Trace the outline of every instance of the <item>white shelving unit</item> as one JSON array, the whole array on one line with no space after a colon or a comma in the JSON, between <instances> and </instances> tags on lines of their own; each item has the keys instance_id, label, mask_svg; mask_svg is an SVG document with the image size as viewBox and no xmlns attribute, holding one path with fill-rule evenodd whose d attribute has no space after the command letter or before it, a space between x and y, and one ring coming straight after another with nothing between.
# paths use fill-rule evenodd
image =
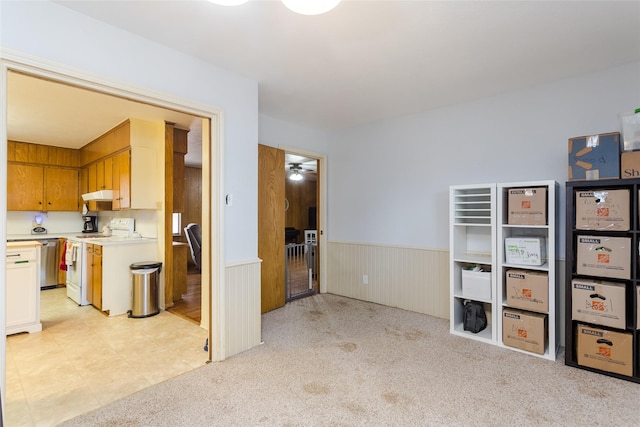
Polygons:
<instances>
[{"instance_id":1,"label":"white shelving unit","mask_svg":"<svg viewBox=\"0 0 640 427\"><path fill-rule=\"evenodd\" d=\"M476 185L450 186L450 333L490 343L496 343L496 321L497 311L495 306L496 260L496 184ZM491 298L482 299L470 298L463 293L462 284L462 271L464 267L476 264L491 272ZM488 323L487 328L477 334L463 330L463 324L464 302L469 299L482 302L486 311Z\"/></svg>"},{"instance_id":2,"label":"white shelving unit","mask_svg":"<svg viewBox=\"0 0 640 427\"><path fill-rule=\"evenodd\" d=\"M503 347L552 360L555 360L558 352L560 331L557 316L559 312L559 292L557 272L557 252L558 248L557 229L558 216L557 211L558 183L554 181L534 181L528 182L500 183L497 187L497 207L498 215L497 238L497 284L498 324L499 333L497 343ZM547 272L548 278L548 300L547 325L547 342L544 354L541 355L511 347L505 346L502 341L502 313L505 308L510 308L507 303L506 286L506 272L511 269ZM508 225L508 190L520 188L546 188L547 220L547 225ZM511 264L506 263L504 239L510 237L540 237L545 239L547 260L542 266Z\"/></svg>"},{"instance_id":3,"label":"white shelving unit","mask_svg":"<svg viewBox=\"0 0 640 427\"><path fill-rule=\"evenodd\" d=\"M478 340L555 361L558 352L560 331L557 317L559 300L557 269L557 209L558 183L554 181L533 181L495 184L450 186L450 333L457 335ZM508 308L505 284L506 271L512 268L547 272L549 281L547 323L547 342L543 356L502 344L502 320L503 310ZM547 223L543 225L508 225L508 189L542 187L546 189L547 202ZM542 266L506 264L504 239L509 237L545 237L547 260ZM472 265L480 265L483 269L491 271L491 297L478 299L464 294L462 284L462 269ZM481 301L484 305L488 321L488 328L476 334L464 330L463 325L464 304L466 300Z\"/></svg>"}]
</instances>

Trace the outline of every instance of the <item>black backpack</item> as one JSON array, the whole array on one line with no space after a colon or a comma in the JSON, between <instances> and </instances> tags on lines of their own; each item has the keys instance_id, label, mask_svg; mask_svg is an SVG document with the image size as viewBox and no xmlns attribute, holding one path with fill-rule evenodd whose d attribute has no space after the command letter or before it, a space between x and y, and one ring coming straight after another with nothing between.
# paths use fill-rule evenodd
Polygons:
<instances>
[{"instance_id":1,"label":"black backpack","mask_svg":"<svg viewBox=\"0 0 640 427\"><path fill-rule=\"evenodd\" d=\"M481 302L473 301L466 301L464 306L464 310L463 325L465 331L469 331L473 333L477 333L485 329L487 325L487 319L483 304Z\"/></svg>"}]
</instances>

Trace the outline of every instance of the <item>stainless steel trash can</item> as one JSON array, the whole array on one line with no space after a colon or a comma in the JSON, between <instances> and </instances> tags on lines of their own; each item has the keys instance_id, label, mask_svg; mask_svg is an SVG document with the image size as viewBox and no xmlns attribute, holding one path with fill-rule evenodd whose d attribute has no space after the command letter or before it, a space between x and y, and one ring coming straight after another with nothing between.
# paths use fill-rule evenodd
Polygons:
<instances>
[{"instance_id":1,"label":"stainless steel trash can","mask_svg":"<svg viewBox=\"0 0 640 427\"><path fill-rule=\"evenodd\" d=\"M151 262L138 262L130 265L130 270L132 274L132 308L128 313L128 317L140 318L149 317L159 313L158 294L159 277L162 266L162 262L149 261Z\"/></svg>"}]
</instances>

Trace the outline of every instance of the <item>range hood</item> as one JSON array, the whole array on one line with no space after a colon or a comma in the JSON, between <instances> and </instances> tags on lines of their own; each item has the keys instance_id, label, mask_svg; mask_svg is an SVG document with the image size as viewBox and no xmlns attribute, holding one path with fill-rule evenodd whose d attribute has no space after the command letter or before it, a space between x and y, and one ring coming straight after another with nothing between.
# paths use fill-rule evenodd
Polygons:
<instances>
[{"instance_id":1,"label":"range hood","mask_svg":"<svg viewBox=\"0 0 640 427\"><path fill-rule=\"evenodd\" d=\"M93 192L90 193L82 194L83 201L112 201L113 197L113 190L101 190Z\"/></svg>"}]
</instances>

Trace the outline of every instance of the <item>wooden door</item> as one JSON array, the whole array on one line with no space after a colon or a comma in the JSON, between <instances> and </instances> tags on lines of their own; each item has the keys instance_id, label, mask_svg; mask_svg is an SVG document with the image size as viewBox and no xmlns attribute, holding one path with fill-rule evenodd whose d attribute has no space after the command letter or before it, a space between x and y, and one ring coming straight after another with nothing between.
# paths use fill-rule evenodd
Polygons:
<instances>
[{"instance_id":1,"label":"wooden door","mask_svg":"<svg viewBox=\"0 0 640 427\"><path fill-rule=\"evenodd\" d=\"M261 272L261 303L262 313L284 306L285 302L285 209L285 186L284 151L267 146L259 145L258 184L258 256L262 259Z\"/></svg>"},{"instance_id":2,"label":"wooden door","mask_svg":"<svg viewBox=\"0 0 640 427\"><path fill-rule=\"evenodd\" d=\"M46 167L44 173L45 177L46 197L46 211L79 211L79 174L77 169L72 169L52 167Z\"/></svg>"},{"instance_id":3,"label":"wooden door","mask_svg":"<svg viewBox=\"0 0 640 427\"><path fill-rule=\"evenodd\" d=\"M8 163L7 175L7 210L34 211L42 211L46 210L43 199L44 193L44 176L43 167L23 164Z\"/></svg>"}]
</instances>

